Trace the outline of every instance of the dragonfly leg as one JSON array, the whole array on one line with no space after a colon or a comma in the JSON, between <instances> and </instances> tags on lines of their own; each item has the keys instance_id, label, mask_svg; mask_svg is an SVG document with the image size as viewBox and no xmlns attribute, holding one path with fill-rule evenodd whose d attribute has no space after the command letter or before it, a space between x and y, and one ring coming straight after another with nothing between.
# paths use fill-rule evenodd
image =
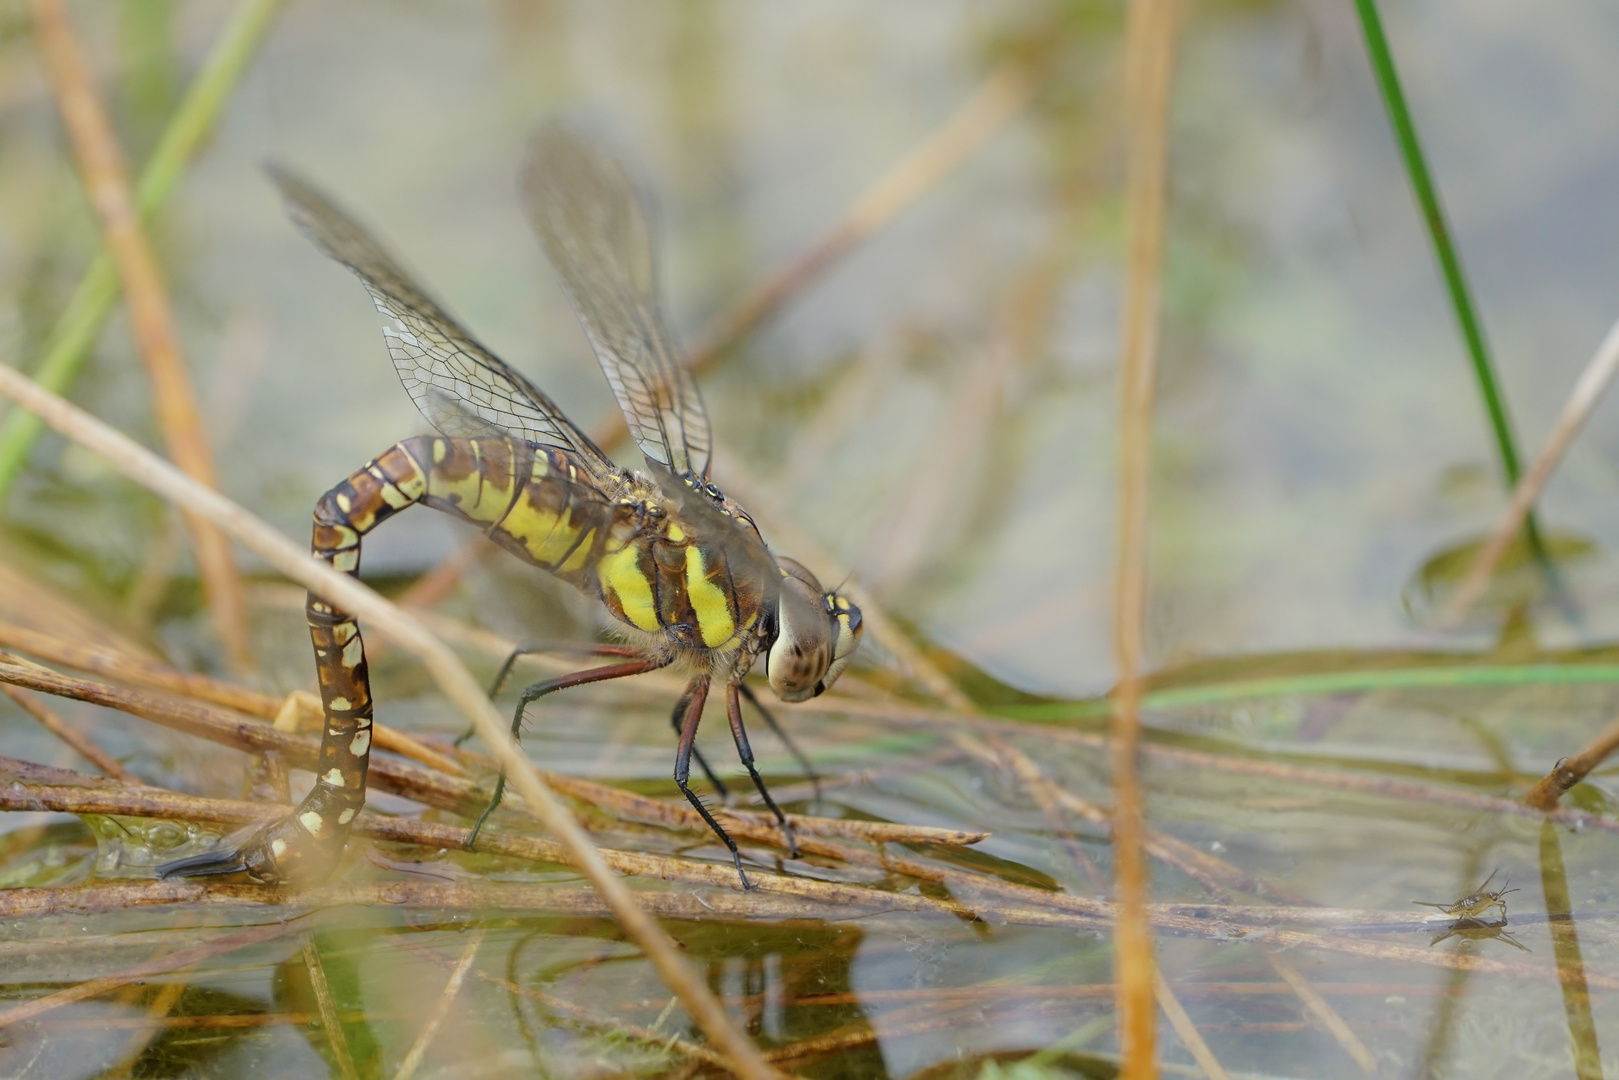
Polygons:
<instances>
[{"instance_id":1,"label":"dragonfly leg","mask_svg":"<svg viewBox=\"0 0 1619 1080\"><path fill-rule=\"evenodd\" d=\"M524 656L547 652L576 652L584 655L603 656L637 657L643 654L633 646L620 644L565 642L550 640L528 640L518 644L503 663L490 687L489 696L492 700L501 692L517 660ZM470 727L454 740L453 745L459 747L476 735L476 727Z\"/></svg>"},{"instance_id":2,"label":"dragonfly leg","mask_svg":"<svg viewBox=\"0 0 1619 1080\"><path fill-rule=\"evenodd\" d=\"M638 675L665 667L672 661L672 657L648 657L641 655L636 659L581 671L531 685L524 690L514 712L511 733L514 740L519 739L527 707L533 702L556 691L581 685ZM491 798L477 818L463 847L470 851L474 846L478 835L487 820L502 801L506 785L506 770L501 768ZM607 655L621 655L615 652Z\"/></svg>"},{"instance_id":3,"label":"dragonfly leg","mask_svg":"<svg viewBox=\"0 0 1619 1080\"><path fill-rule=\"evenodd\" d=\"M792 858L799 858L800 854L792 828L786 817L768 791L755 766L754 759L742 719L739 691L740 680L732 680L727 687L727 711L729 723L738 754L766 805L775 816L783 831Z\"/></svg>"},{"instance_id":4,"label":"dragonfly leg","mask_svg":"<svg viewBox=\"0 0 1619 1080\"><path fill-rule=\"evenodd\" d=\"M807 756L800 749L777 720L774 715L760 700L751 688L745 682L739 684L741 694L758 711L772 731L782 742L789 752L793 756L812 785L817 803L822 800L821 779Z\"/></svg>"},{"instance_id":5,"label":"dragonfly leg","mask_svg":"<svg viewBox=\"0 0 1619 1080\"><path fill-rule=\"evenodd\" d=\"M729 801L728 786L720 779L709 765L699 749L694 745L692 749L692 755L722 801ZM689 692L681 697L676 703L670 717L670 722L677 735L681 732L683 719L690 701Z\"/></svg>"},{"instance_id":6,"label":"dragonfly leg","mask_svg":"<svg viewBox=\"0 0 1619 1080\"><path fill-rule=\"evenodd\" d=\"M709 676L701 674L694 677L682 697L687 703L686 714L682 723L674 776L676 784L687 799L713 831L729 849L745 891L753 888L744 870L736 843L724 830L689 786L688 780L696 733L701 719L710 683Z\"/></svg>"}]
</instances>

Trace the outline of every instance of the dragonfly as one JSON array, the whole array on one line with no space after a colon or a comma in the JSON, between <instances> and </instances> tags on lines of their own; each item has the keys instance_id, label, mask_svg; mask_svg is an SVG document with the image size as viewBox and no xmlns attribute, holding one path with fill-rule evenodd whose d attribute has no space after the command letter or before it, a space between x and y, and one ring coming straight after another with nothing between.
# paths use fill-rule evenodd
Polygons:
<instances>
[{"instance_id":1,"label":"dragonfly","mask_svg":"<svg viewBox=\"0 0 1619 1080\"><path fill-rule=\"evenodd\" d=\"M862 637L859 607L797 562L771 553L749 513L710 481L711 429L705 405L661 312L656 283L656 250L646 208L628 171L600 142L572 123L550 122L531 138L519 185L525 209L576 313L644 460L640 470L622 469L537 386L478 342L359 225L313 184L278 166L270 170L293 222L326 254L358 275L384 319L383 336L401 382L436 432L398 442L327 492L315 507L311 550L337 570L358 576L362 536L401 510L420 503L474 524L503 549L601 601L618 641L580 647L612 662L528 686L520 696L510 730L519 738L529 705L558 690L673 668L689 678L671 717L679 733L674 778L679 789L729 851L744 888L750 887L739 849L688 783L695 738L710 692L720 687L738 756L797 857L790 825L757 772L743 721L741 699L760 702L742 681L758 661L775 696L796 703L824 693L846 669ZM305 604L325 714L314 789L287 815L252 833L243 843L167 864L163 877L238 875L266 884L320 880L335 866L364 801L374 706L362 636L356 617L311 593ZM472 834L473 840L505 792L502 772Z\"/></svg>"}]
</instances>

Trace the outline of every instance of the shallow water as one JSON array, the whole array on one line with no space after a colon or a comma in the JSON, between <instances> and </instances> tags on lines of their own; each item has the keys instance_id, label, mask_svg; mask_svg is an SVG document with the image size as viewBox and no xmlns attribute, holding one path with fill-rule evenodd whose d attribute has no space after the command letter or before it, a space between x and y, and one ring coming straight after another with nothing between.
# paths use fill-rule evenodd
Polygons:
<instances>
[{"instance_id":1,"label":"shallow water","mask_svg":"<svg viewBox=\"0 0 1619 1080\"><path fill-rule=\"evenodd\" d=\"M803 249L1009 57L1045 55L1032 104L705 375L721 488L766 492L765 535L806 535L828 581L853 573L978 700L1018 723L973 734L1019 746L1066 792L1105 806L1110 796L1095 714L1061 703L1108 687L1119 217L1118 10L1084 3L682 4L293 5L155 230L220 459L223 490L297 537L318 494L394 440L424 430L389 366L364 292L291 230L258 166L269 157L307 171L368 221L483 339L592 427L613 405L522 216L513 182L525 135L539 118L568 109L606 130L660 195L670 316L689 343L774 266ZM1601 407L1541 504L1564 573L1561 605L1521 573L1464 632L1431 629L1432 596L1502 503L1478 398L1347 6L1310 3L1199 6L1181 40L1153 519L1150 651L1167 687L1442 664L1486 651L1493 664L1613 664L1619 579L1606 549L1619 524L1612 404ZM1160 929L1159 960L1193 1022L1233 1075L1353 1077L1363 1069L1273 964L1277 956L1318 987L1387 1076L1567 1077L1576 1042L1618 1071L1612 830L1556 826L1432 794L1514 796L1612 719L1618 680L1552 681L1542 672L1510 685L1284 687L1150 708L1149 815L1155 828L1254 877L1263 894L1221 890L1155 863L1155 902L1322 905L1351 912L1306 944L1263 926ZM287 915L286 934L4 1030L6 1076L343 1074L314 1007L305 942L319 955L358 1075L394 1075L478 925L475 964L416 1075L585 1075L680 1072L691 1023L609 921L589 915L396 905L186 908L12 920L0 945L4 1005ZM1619 248L1613 101L1619 21L1606 9L1446 3L1384 11L1525 448L1536 447L1610 319ZM1027 925L970 888L810 859L787 872L964 903L980 920L896 910L793 919L675 918L667 926L768 1050L824 1038L784 1065L805 1076L1111 1075L1110 945L1101 927ZM992 831L975 849L906 851L926 865L1089 898L1110 873L1104 831L1067 810L1056 824L1013 770L963 751L950 728L913 716L921 691L871 647L864 703L785 717L826 777L878 769L875 778L793 800L797 812ZM87 455L46 439L4 511L3 560L182 666L221 667L166 514ZM93 237L22 22L0 34L0 347L25 369L89 256ZM636 690L578 694L531 725L525 744L544 767L670 797L667 696ZM80 12L137 160L229 9L199 2L148 18ZM15 812L0 819L0 883L12 888L138 877L149 841L123 824ZM553 583L495 559L478 566L442 610L507 636L590 637L597 615ZM239 758L124 717L63 701L58 707L146 780L236 798ZM355 845L343 883L571 883L562 869ZM155 444L141 377L121 317L106 332L75 399ZM416 511L366 540L367 577L395 588L458 547L462 532ZM313 685L301 619L272 589L254 614L264 689L280 693ZM394 656L378 664L379 718L410 730L453 736L458 722L417 669ZM1415 901L1453 902L1497 871L1512 882L1506 939L1439 935ZM0 754L78 769L84 763L3 703ZM612 844L723 862L697 834L598 822ZM1592 987L1589 1027L1556 973L1570 970L1570 927ZM797 784L797 765L762 731L754 739L772 787ZM1564 803L1611 813L1614 775L1599 770ZM1160 1036L1166 1067L1197 1068L1167 1021ZM1354 912L1411 913L1398 929L1368 929ZM1433 958L1467 955L1509 966L1466 973ZM585 1010L594 1027L548 1007L540 992ZM702 745L731 762L722 725Z\"/></svg>"}]
</instances>

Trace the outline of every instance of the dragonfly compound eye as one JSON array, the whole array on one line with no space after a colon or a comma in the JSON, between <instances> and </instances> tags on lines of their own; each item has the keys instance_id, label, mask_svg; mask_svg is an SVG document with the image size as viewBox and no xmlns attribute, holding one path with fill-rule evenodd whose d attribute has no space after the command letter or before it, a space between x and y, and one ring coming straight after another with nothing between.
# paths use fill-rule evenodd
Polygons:
<instances>
[{"instance_id":1,"label":"dragonfly compound eye","mask_svg":"<svg viewBox=\"0 0 1619 1080\"><path fill-rule=\"evenodd\" d=\"M818 693L834 684L857 650L863 629L862 617L859 608L840 594L830 592L823 595L823 604L830 621L833 634L832 661L824 677Z\"/></svg>"}]
</instances>

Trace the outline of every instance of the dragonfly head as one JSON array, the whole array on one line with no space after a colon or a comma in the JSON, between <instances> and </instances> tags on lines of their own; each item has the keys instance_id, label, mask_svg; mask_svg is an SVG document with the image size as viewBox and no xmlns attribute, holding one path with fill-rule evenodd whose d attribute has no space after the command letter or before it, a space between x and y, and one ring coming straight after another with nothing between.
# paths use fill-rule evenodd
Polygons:
<instances>
[{"instance_id":1,"label":"dragonfly head","mask_svg":"<svg viewBox=\"0 0 1619 1080\"><path fill-rule=\"evenodd\" d=\"M784 558L779 560L783 576L776 621L776 635L766 654L766 671L772 689L782 701L799 702L821 694L837 680L857 649L863 626L859 609L841 594L825 591L814 576L797 562Z\"/></svg>"}]
</instances>

